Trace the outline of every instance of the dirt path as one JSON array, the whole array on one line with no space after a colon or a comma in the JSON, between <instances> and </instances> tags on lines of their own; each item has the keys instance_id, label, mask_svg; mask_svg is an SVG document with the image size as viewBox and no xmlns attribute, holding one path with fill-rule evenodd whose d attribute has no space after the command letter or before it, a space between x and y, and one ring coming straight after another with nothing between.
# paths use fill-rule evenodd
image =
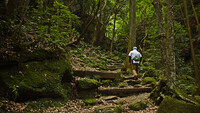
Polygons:
<instances>
[{"instance_id":1,"label":"dirt path","mask_svg":"<svg viewBox=\"0 0 200 113\"><path fill-rule=\"evenodd\" d=\"M97 99L98 103L96 105L92 106L85 106L83 101L78 99L67 102L66 105L65 105L60 108L51 107L43 111L46 113L53 112L59 112L76 113L92 113L94 112L96 108L101 109L105 109L109 107L112 107L119 106L119 102L120 103L123 110L123 112L121 113L154 113L156 112L158 107L153 105L151 101L148 97L149 97L149 93L142 93L140 94L136 94L131 96L125 97L117 97L117 99L113 100L107 100L107 101L102 98ZM139 100L146 100L148 101L147 108L143 110L137 111L130 110L128 106L132 103Z\"/></svg>"}]
</instances>

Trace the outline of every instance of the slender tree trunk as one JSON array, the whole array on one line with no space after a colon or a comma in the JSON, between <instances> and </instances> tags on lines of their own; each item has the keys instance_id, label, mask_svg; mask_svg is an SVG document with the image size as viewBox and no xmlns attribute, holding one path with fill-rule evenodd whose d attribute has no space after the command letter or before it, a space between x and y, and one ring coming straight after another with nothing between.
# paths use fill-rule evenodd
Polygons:
<instances>
[{"instance_id":1,"label":"slender tree trunk","mask_svg":"<svg viewBox=\"0 0 200 113\"><path fill-rule=\"evenodd\" d=\"M129 35L131 44L130 47L133 48L131 47L136 46L136 0L130 0L130 24L129 29L130 27L130 33L129 31L130 34Z\"/></svg>"},{"instance_id":2,"label":"slender tree trunk","mask_svg":"<svg viewBox=\"0 0 200 113\"><path fill-rule=\"evenodd\" d=\"M128 43L127 54L125 66L126 70L129 66L129 58L128 54L134 45L135 47L136 45L136 0L129 0L129 39Z\"/></svg>"},{"instance_id":3,"label":"slender tree trunk","mask_svg":"<svg viewBox=\"0 0 200 113\"><path fill-rule=\"evenodd\" d=\"M1 0L0 3L0 14L3 15L7 15L7 7L6 0Z\"/></svg>"},{"instance_id":4,"label":"slender tree trunk","mask_svg":"<svg viewBox=\"0 0 200 113\"><path fill-rule=\"evenodd\" d=\"M192 33L191 32L189 20L188 13L187 4L186 0L182 0L184 1L184 5L186 18L187 26L188 34L190 42L190 45L192 57L194 69L196 80L198 87L198 93L200 96L200 79L198 71L198 66L196 60L194 49L193 44L192 37Z\"/></svg>"},{"instance_id":5,"label":"slender tree trunk","mask_svg":"<svg viewBox=\"0 0 200 113\"><path fill-rule=\"evenodd\" d=\"M112 53L114 40L115 36L115 30L116 20L117 12L115 12L114 19L113 31L113 35L110 48L110 53Z\"/></svg>"},{"instance_id":6,"label":"slender tree trunk","mask_svg":"<svg viewBox=\"0 0 200 113\"><path fill-rule=\"evenodd\" d=\"M168 67L167 63L168 61L167 56L166 52L167 54L167 48L168 50L167 45L167 43L165 42L167 42L164 30L164 23L163 18L164 20L162 12L162 6L160 2L160 0L154 0L153 3L156 13L157 20L158 24L158 30L159 36L158 36L160 40L160 47L162 59L163 73L165 77L165 79L168 75L168 69L167 71Z\"/></svg>"},{"instance_id":7,"label":"slender tree trunk","mask_svg":"<svg viewBox=\"0 0 200 113\"><path fill-rule=\"evenodd\" d=\"M196 13L193 2L193 0L190 0L191 2L192 7L195 17L197 23L197 27L200 32L200 26L197 14Z\"/></svg>"},{"instance_id":8,"label":"slender tree trunk","mask_svg":"<svg viewBox=\"0 0 200 113\"><path fill-rule=\"evenodd\" d=\"M100 21L103 23L101 24L100 22L100 26L98 28L97 34L94 39L95 39L94 42L95 45L99 45L102 41L104 35L102 35L106 33L104 33L105 25L107 25L108 21L109 23L110 18L112 15L116 7L119 2L120 1L116 1L115 6L113 7L108 15L104 21Z\"/></svg>"},{"instance_id":9,"label":"slender tree trunk","mask_svg":"<svg viewBox=\"0 0 200 113\"><path fill-rule=\"evenodd\" d=\"M167 58L166 65L168 67L164 67L167 68L167 72L166 74L168 75L164 75L168 78L168 81L169 87L173 89L174 85L175 77L176 77L175 64L175 59L174 44L174 24L173 15L172 4L171 0L166 0L167 2L167 46L166 50L167 48L166 53Z\"/></svg>"},{"instance_id":10,"label":"slender tree trunk","mask_svg":"<svg viewBox=\"0 0 200 113\"><path fill-rule=\"evenodd\" d=\"M81 34L77 40L77 41L67 44L67 45L76 44L77 45L81 40L84 36L87 30L91 24L98 13L100 6L101 0L99 0L98 5L98 6L95 13L94 14L92 18L88 23L81 33Z\"/></svg>"}]
</instances>

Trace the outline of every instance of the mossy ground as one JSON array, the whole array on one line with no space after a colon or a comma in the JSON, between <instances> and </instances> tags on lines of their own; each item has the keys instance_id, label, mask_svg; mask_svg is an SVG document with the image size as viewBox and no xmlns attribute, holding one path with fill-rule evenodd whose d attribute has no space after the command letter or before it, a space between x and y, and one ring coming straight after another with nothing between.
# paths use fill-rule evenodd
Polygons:
<instances>
[{"instance_id":1,"label":"mossy ground","mask_svg":"<svg viewBox=\"0 0 200 113\"><path fill-rule=\"evenodd\" d=\"M79 91L78 94L78 98L83 99L83 100L86 106L87 105L95 105L97 102L95 97L97 96L96 90L85 90L83 91Z\"/></svg>"},{"instance_id":2,"label":"mossy ground","mask_svg":"<svg viewBox=\"0 0 200 113\"><path fill-rule=\"evenodd\" d=\"M129 107L130 109L135 111L144 110L147 106L147 102L143 101L139 101L137 102L129 105Z\"/></svg>"},{"instance_id":3,"label":"mossy ground","mask_svg":"<svg viewBox=\"0 0 200 113\"><path fill-rule=\"evenodd\" d=\"M156 80L155 78L151 77L146 77L142 80L142 84L149 84L153 86L155 85L157 81Z\"/></svg>"},{"instance_id":4,"label":"mossy ground","mask_svg":"<svg viewBox=\"0 0 200 113\"><path fill-rule=\"evenodd\" d=\"M156 113L199 113L200 111L200 105L196 105L189 103L188 103L174 99L170 97L166 97L162 102L159 107L158 110L158 112Z\"/></svg>"}]
</instances>

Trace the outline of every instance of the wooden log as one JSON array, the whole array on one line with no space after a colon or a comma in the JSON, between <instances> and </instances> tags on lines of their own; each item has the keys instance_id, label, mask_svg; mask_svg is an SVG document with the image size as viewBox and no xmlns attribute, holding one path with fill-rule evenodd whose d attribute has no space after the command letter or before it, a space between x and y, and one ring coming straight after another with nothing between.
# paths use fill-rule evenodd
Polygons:
<instances>
[{"instance_id":1,"label":"wooden log","mask_svg":"<svg viewBox=\"0 0 200 113\"><path fill-rule=\"evenodd\" d=\"M75 76L84 77L88 76L93 77L96 75L97 75L101 78L104 79L112 79L119 78L121 73L117 72L103 71L90 71L84 70L86 71L82 70L74 70L74 74Z\"/></svg>"},{"instance_id":2,"label":"wooden log","mask_svg":"<svg viewBox=\"0 0 200 113\"><path fill-rule=\"evenodd\" d=\"M145 92L151 92L152 88L150 87L135 87L121 88L115 87L111 88L107 88L99 87L98 90L100 93L110 95L116 95L127 94L131 94Z\"/></svg>"}]
</instances>

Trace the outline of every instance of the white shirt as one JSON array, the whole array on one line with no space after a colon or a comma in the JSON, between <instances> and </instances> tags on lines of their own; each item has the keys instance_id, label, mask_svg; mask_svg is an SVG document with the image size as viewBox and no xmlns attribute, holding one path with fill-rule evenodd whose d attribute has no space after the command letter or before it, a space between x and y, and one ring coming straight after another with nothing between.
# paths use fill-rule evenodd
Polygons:
<instances>
[{"instance_id":1,"label":"white shirt","mask_svg":"<svg viewBox=\"0 0 200 113\"><path fill-rule=\"evenodd\" d=\"M132 59L137 56L138 57L142 57L142 56L137 50L133 50L129 52L129 56L131 56L131 59L133 63L139 63L141 61L136 61Z\"/></svg>"}]
</instances>

